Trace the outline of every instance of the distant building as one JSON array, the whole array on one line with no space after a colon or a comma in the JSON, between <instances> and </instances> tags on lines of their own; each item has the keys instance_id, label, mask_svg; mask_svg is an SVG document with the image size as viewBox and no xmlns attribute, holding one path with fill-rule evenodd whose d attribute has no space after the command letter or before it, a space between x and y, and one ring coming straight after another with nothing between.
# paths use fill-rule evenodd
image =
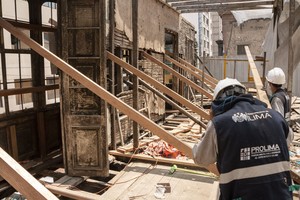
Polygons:
<instances>
[{"instance_id":1,"label":"distant building","mask_svg":"<svg viewBox=\"0 0 300 200\"><path fill-rule=\"evenodd\" d=\"M219 13L212 13L205 12L201 13L185 13L181 15L194 25L197 31L196 37L197 43L198 55L203 57L203 53L205 50L206 56L217 56L218 54L218 44L215 42L218 41L223 40L222 31L222 21L218 14Z\"/></svg>"}]
</instances>

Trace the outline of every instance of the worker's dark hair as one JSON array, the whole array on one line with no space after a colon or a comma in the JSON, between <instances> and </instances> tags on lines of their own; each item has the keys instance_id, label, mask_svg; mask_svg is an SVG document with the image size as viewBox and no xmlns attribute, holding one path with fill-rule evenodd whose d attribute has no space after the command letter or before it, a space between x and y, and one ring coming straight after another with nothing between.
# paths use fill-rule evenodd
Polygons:
<instances>
[{"instance_id":1,"label":"worker's dark hair","mask_svg":"<svg viewBox=\"0 0 300 200\"><path fill-rule=\"evenodd\" d=\"M282 86L282 84L276 84L269 82L271 84L275 87L277 88L281 88Z\"/></svg>"}]
</instances>

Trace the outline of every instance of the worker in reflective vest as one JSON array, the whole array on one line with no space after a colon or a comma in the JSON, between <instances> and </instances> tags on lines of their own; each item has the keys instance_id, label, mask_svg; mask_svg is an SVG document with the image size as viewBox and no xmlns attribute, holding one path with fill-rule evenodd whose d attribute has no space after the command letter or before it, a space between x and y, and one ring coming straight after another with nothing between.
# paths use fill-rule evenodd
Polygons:
<instances>
[{"instance_id":1,"label":"worker in reflective vest","mask_svg":"<svg viewBox=\"0 0 300 200\"><path fill-rule=\"evenodd\" d=\"M244 200L248 199L255 200L259 199L270 200L285 200L292 199L292 193L288 190L292 183L291 182L288 145L291 141L293 136L285 120L279 113L274 110L267 108L266 104L246 93L246 89L240 82L235 79L226 78L217 84L214 93L212 107L212 120L208 123L206 131L200 142L193 147L193 158L195 163L206 166L217 162L217 167L220 173L220 199L229 200L235 199Z\"/></svg>"},{"instance_id":2,"label":"worker in reflective vest","mask_svg":"<svg viewBox=\"0 0 300 200\"><path fill-rule=\"evenodd\" d=\"M285 84L285 75L282 69L277 67L276 67L271 70L268 73L266 77L267 80L272 94L270 98L271 106L274 109L280 113L285 118L288 123L290 122L290 98L286 91L282 87L283 84Z\"/></svg>"}]
</instances>

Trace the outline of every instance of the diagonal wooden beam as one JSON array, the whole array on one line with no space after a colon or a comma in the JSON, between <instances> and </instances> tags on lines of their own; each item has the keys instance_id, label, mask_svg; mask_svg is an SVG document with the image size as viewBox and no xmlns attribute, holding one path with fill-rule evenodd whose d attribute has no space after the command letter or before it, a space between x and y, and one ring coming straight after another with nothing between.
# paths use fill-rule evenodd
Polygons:
<instances>
[{"instance_id":1,"label":"diagonal wooden beam","mask_svg":"<svg viewBox=\"0 0 300 200\"><path fill-rule=\"evenodd\" d=\"M245 46L245 49L248 60L250 67L254 80L255 86L257 90L257 93L258 99L262 101L267 104L268 108L272 108L271 107L269 100L267 96L266 91L262 90L264 86L262 82L258 71L252 56L250 50L248 46Z\"/></svg>"},{"instance_id":2,"label":"diagonal wooden beam","mask_svg":"<svg viewBox=\"0 0 300 200\"><path fill-rule=\"evenodd\" d=\"M18 191L24 195L27 199L38 200L46 200L50 199L57 200L59 199L48 190L37 180L27 171L9 155L1 148L0 149L0 175L12 186Z\"/></svg>"},{"instance_id":3,"label":"diagonal wooden beam","mask_svg":"<svg viewBox=\"0 0 300 200\"><path fill-rule=\"evenodd\" d=\"M202 74L203 73L202 70L194 66L188 62L180 58L179 57L179 62L185 65L190 68L190 69L199 73L200 74ZM203 74L205 75L203 76L211 82L215 84L215 86L218 82L218 80L206 73Z\"/></svg>"},{"instance_id":4,"label":"diagonal wooden beam","mask_svg":"<svg viewBox=\"0 0 300 200\"><path fill-rule=\"evenodd\" d=\"M213 99L213 95L204 89L182 75L159 60L150 55L145 52L143 52L143 56L145 57L152 62L158 65L159 66L161 66L164 70L168 71L185 83L188 85L189 85L199 92L199 93L203 94L207 97L212 100Z\"/></svg>"},{"instance_id":5,"label":"diagonal wooden beam","mask_svg":"<svg viewBox=\"0 0 300 200\"><path fill-rule=\"evenodd\" d=\"M4 28L11 33L21 41L35 51L40 55L48 60L56 66L65 73L80 83L102 99L129 116L130 118L138 123L145 128L149 129L153 133L160 137L162 139L171 144L191 158L193 157L192 148L188 145L169 133L137 111L110 93L105 89L90 79L73 67L51 52L30 38L18 29L13 26L1 18L0 19L0 26ZM210 171L218 175L218 172L215 165L211 165L207 166L202 166ZM203 114L207 118L209 117L208 113L193 105L204 113ZM115 56L108 52L107 52L107 55ZM120 63L125 62L120 59L119 58ZM137 69L131 66L133 69L137 70ZM7 175L6 178L10 178ZM36 199L42 199L41 197Z\"/></svg>"},{"instance_id":6,"label":"diagonal wooden beam","mask_svg":"<svg viewBox=\"0 0 300 200\"><path fill-rule=\"evenodd\" d=\"M136 75L143 80L152 85L158 90L171 97L178 102L190 109L201 116L205 119L209 120L210 118L209 114L204 110L183 97L167 87L148 75L132 66L109 52L107 52L107 58L113 61L122 67Z\"/></svg>"},{"instance_id":7,"label":"diagonal wooden beam","mask_svg":"<svg viewBox=\"0 0 300 200\"><path fill-rule=\"evenodd\" d=\"M165 59L170 62L174 64L184 70L187 71L197 78L197 79L202 80L202 73L201 75L197 73L193 70L186 66L182 64L177 61L166 55L165 54ZM215 83L211 81L204 75L205 82L210 85L211 85L212 89L214 89L216 85Z\"/></svg>"}]
</instances>

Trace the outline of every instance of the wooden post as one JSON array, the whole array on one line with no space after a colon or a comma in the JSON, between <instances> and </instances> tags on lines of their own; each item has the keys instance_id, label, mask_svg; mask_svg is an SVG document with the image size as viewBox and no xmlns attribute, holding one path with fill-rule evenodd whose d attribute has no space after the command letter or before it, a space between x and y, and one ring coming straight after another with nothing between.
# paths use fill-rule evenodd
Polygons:
<instances>
[{"instance_id":1,"label":"wooden post","mask_svg":"<svg viewBox=\"0 0 300 200\"><path fill-rule=\"evenodd\" d=\"M132 61L132 65L136 68L138 69L138 43L138 12L138 0L132 0L132 18L133 38L133 42ZM139 104L138 97L139 93L138 92L138 86L139 88L138 81L138 77L135 75L133 75L133 108L138 111L139 109L139 107L138 102ZM137 123L135 122L133 122L133 144L134 148L138 148L139 144L139 127Z\"/></svg>"},{"instance_id":2,"label":"wooden post","mask_svg":"<svg viewBox=\"0 0 300 200\"><path fill-rule=\"evenodd\" d=\"M290 98L291 100L292 94L293 75L294 63L293 63L294 58L293 58L294 56L292 44L292 37L294 33L295 14L295 0L290 0L289 15L289 37L288 42L289 40L288 47L289 47L288 54L288 71L287 76L288 74L287 83L287 91Z\"/></svg>"},{"instance_id":3,"label":"wooden post","mask_svg":"<svg viewBox=\"0 0 300 200\"><path fill-rule=\"evenodd\" d=\"M48 190L17 162L12 158L1 148L0 149L0 175L11 185L28 199L35 200L57 200L59 199Z\"/></svg>"},{"instance_id":4,"label":"wooden post","mask_svg":"<svg viewBox=\"0 0 300 200\"><path fill-rule=\"evenodd\" d=\"M113 55L115 52L114 38L115 30L115 0L110 0L109 3L109 24L110 22L109 29L109 50ZM110 110L111 128L111 147L114 151L116 148L116 111L114 107L113 106L109 106ZM108 62L109 71L110 81L110 86L109 86L111 93L115 95L115 66L113 62L109 61Z\"/></svg>"},{"instance_id":5,"label":"wooden post","mask_svg":"<svg viewBox=\"0 0 300 200\"><path fill-rule=\"evenodd\" d=\"M266 78L265 70L266 72L266 52L264 52L263 63L263 84L265 89L266 87L266 81L264 80L266 80L265 76Z\"/></svg>"},{"instance_id":6,"label":"wooden post","mask_svg":"<svg viewBox=\"0 0 300 200\"><path fill-rule=\"evenodd\" d=\"M234 61L234 72L233 77L236 78L236 66L237 68L236 64L237 66L237 61L235 59Z\"/></svg>"},{"instance_id":7,"label":"wooden post","mask_svg":"<svg viewBox=\"0 0 300 200\"><path fill-rule=\"evenodd\" d=\"M18 155L18 146L17 139L16 126L14 125L12 125L8 127L7 130L9 134L9 138L10 142L9 149L10 147L11 153L13 158L18 161L19 160Z\"/></svg>"}]
</instances>

